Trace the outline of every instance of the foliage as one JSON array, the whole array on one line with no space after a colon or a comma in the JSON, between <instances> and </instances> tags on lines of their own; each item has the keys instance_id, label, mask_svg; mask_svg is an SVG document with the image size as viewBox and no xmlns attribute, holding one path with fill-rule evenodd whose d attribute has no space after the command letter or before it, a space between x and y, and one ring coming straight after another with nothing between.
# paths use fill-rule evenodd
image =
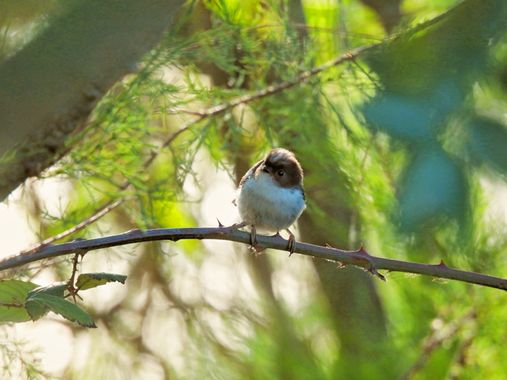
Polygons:
<instances>
[{"instance_id":1,"label":"foliage","mask_svg":"<svg viewBox=\"0 0 507 380\"><path fill-rule=\"evenodd\" d=\"M506 277L505 225L490 218L485 182L505 180L507 131L502 113L507 100L501 80L505 66L506 6L503 1L466 0L455 8L457 1L405 1L406 14L391 37L385 35L376 14L359 0L287 2L222 0L194 2L180 12L180 22L144 60L137 71L116 84L97 106L87 126L68 143L68 154L42 176L41 182L56 178L69 184L68 201L56 214L42 208L36 211L42 239L82 222L107 201L123 200L107 216L72 235L72 239L137 228L192 226L214 221L205 207L221 212L219 193L233 186L250 165L271 146L283 145L294 150L303 163L308 206L299 228L303 239L356 248L361 242L381 256L435 263L442 259L453 266ZM388 284L378 283L349 269L324 268L310 261L267 254L254 258L228 246L191 243L149 243L134 249L120 248L84 258L98 269L76 278L76 287L82 290L126 278L101 272L108 266L129 271L124 290L105 306L87 297L86 312L67 299L61 284L38 288L32 280L36 267L0 283L0 321L24 321L40 318L50 310L85 326L99 325L99 329L87 331L91 354L83 368L69 363L66 378L155 378L268 379L503 378L507 368L503 342L507 339L505 295L497 291L401 274L388 274ZM297 77L302 73L354 47L379 43L378 47L277 93L208 115L202 111ZM68 261L43 268L57 281L68 281L71 271ZM8 314L5 304L20 306L16 315ZM329 285L336 277L337 284L338 300Z\"/></svg>"},{"instance_id":2,"label":"foliage","mask_svg":"<svg viewBox=\"0 0 507 380\"><path fill-rule=\"evenodd\" d=\"M22 322L31 320L35 321L46 315L50 311L61 315L62 317L85 327L96 327L91 316L75 304L65 299L70 296L76 297L78 291L90 289L103 285L109 282L119 282L124 283L127 276L108 273L81 273L76 280L75 289L73 287L69 292L69 285L65 284L55 284L48 286L39 286L29 281L11 280L6 280L0 281L0 289L1 293L0 304L0 322Z\"/></svg>"}]
</instances>

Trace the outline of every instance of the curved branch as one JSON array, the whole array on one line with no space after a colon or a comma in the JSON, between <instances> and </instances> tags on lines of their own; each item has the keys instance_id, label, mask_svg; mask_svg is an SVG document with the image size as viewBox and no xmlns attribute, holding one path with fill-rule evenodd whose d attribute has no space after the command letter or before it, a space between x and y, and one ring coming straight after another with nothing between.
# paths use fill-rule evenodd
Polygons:
<instances>
[{"instance_id":1,"label":"curved branch","mask_svg":"<svg viewBox=\"0 0 507 380\"><path fill-rule=\"evenodd\" d=\"M77 240L72 242L56 245L50 245L13 256L0 261L0 271L17 267L33 262L41 260L78 252L82 253L92 250L141 242L167 240L200 239L223 240L249 244L250 240L250 234L230 227L208 228L188 228L133 230L121 234L86 240ZM294 252L313 257L337 262L343 265L351 265L362 268L383 279L382 275L377 272L381 270L419 274L439 278L450 279L503 290L507 290L507 279L451 268L445 265L442 261L435 265L410 262L385 258L369 255L363 247L355 251L350 251L304 243L297 241ZM257 235L257 245L262 248L270 248L287 251L288 241L279 236L269 236Z\"/></svg>"}]
</instances>

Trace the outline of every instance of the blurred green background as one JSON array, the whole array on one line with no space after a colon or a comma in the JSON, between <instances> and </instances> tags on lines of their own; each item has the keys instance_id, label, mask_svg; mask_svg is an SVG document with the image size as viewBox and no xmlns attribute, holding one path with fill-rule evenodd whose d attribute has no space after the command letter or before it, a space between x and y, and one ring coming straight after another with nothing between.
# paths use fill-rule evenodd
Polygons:
<instances>
[{"instance_id":1,"label":"blurred green background","mask_svg":"<svg viewBox=\"0 0 507 380\"><path fill-rule=\"evenodd\" d=\"M213 0L189 2L179 9L166 8L174 20L157 44L148 53L101 98L84 125L69 133L60 160L11 194L5 206L18 204L38 239L48 238L89 218L96 210L119 199L123 202L104 217L65 239L96 237L138 228L203 226L235 222L234 188L245 171L271 147L282 146L294 151L304 167L307 208L296 231L302 241L354 250L363 242L372 255L436 264L442 259L452 267L507 277L507 188L504 183L507 170L507 3L503 0L306 0L264 1ZM128 274L127 284L96 289L80 303L93 315L99 329L87 330L53 318L66 331L64 349L70 353L53 372L32 348L38 324L19 343L15 337L21 325L2 325L0 335L7 343L0 348L5 378L131 379L506 379L507 302L503 291L399 273L387 274L387 284L355 268L338 269L336 264L272 252L256 256L231 243L184 241L177 243L158 242L101 251L85 257L82 268ZM96 6L97 1L7 1L0 3L0 71L58 27L61 39L79 7ZM294 78L356 47L376 45L350 61L329 68L299 84L210 116L201 114L207 108ZM9 278L33 279L40 284L68 279L71 261L59 259L8 273ZM0 173L9 173L12 158L19 146L0 157ZM84 50L78 41L66 49ZM188 128L172 140L173 134L187 124ZM107 56L96 56L98 68ZM30 63L37 67L40 50ZM145 1L147 9L158 1Z\"/></svg>"}]
</instances>

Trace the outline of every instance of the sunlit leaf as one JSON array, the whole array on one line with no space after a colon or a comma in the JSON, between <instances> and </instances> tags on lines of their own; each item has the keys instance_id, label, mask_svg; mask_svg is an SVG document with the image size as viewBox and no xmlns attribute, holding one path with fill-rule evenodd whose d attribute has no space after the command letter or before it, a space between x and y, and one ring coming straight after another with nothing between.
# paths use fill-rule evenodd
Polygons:
<instances>
[{"instance_id":1,"label":"sunlit leaf","mask_svg":"<svg viewBox=\"0 0 507 380\"><path fill-rule=\"evenodd\" d=\"M76 282L76 287L80 290L84 290L93 288L98 286L103 285L109 282L119 282L124 284L128 276L119 274L105 273L84 273L80 274Z\"/></svg>"},{"instance_id":2,"label":"sunlit leaf","mask_svg":"<svg viewBox=\"0 0 507 380\"><path fill-rule=\"evenodd\" d=\"M19 280L2 280L0 283L0 323L7 322L18 322L29 321L31 318L24 306L25 300L29 292L33 289L37 288L38 285L33 283Z\"/></svg>"}]
</instances>

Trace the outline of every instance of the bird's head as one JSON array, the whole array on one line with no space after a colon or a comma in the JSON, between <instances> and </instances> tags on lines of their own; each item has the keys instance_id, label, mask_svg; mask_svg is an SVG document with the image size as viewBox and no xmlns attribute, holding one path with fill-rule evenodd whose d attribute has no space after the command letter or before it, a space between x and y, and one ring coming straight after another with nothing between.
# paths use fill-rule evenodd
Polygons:
<instances>
[{"instance_id":1,"label":"bird's head","mask_svg":"<svg viewBox=\"0 0 507 380\"><path fill-rule=\"evenodd\" d=\"M303 169L293 153L283 148L277 148L270 151L263 160L263 161L257 170L270 175L275 183L284 188L290 188L298 186L302 186L303 178Z\"/></svg>"}]
</instances>

